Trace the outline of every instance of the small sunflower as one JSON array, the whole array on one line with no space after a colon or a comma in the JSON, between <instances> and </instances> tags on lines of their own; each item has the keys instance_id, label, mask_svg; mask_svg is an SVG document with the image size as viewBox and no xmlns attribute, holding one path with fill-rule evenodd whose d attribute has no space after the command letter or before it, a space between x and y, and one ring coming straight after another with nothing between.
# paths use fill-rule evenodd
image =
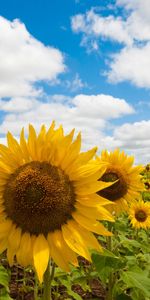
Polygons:
<instances>
[{"instance_id":1,"label":"small sunflower","mask_svg":"<svg viewBox=\"0 0 150 300\"><path fill-rule=\"evenodd\" d=\"M136 202L131 204L131 206L129 210L129 218L133 227L139 229L139 228L143 228L145 229L150 228L150 203L144 203L144 201L142 200Z\"/></svg>"},{"instance_id":2,"label":"small sunflower","mask_svg":"<svg viewBox=\"0 0 150 300\"><path fill-rule=\"evenodd\" d=\"M133 156L127 156L122 150L122 152L117 149L109 154L107 150L102 151L101 157L97 157L98 163L107 163L107 167L105 172L100 179L105 182L115 182L114 184L98 192L99 195L108 199L112 201L114 205L111 204L106 207L112 212L118 213L122 211L128 211L128 202L132 202L139 194L139 192L143 190L144 186L142 182L140 172L144 169L140 166L133 166L134 158Z\"/></svg>"},{"instance_id":3,"label":"small sunflower","mask_svg":"<svg viewBox=\"0 0 150 300\"><path fill-rule=\"evenodd\" d=\"M10 265L13 265L15 255L19 264L23 266L31 265L35 267L40 282L42 282L44 273L48 264L49 258L52 258L56 264L66 271L70 271L70 264L78 266L77 255L80 255L91 261L89 249L101 250L101 247L92 232L103 235L111 235L98 220L104 220L113 221L111 214L103 206L109 203L108 200L98 196L96 192L110 185L110 183L105 183L97 180L105 173L105 168L92 159L97 149L96 148L80 154L81 140L81 134L73 141L74 129L68 135L64 135L62 125L56 130L53 122L47 132L44 125L37 136L33 126L29 124L29 135L27 141L24 135L24 130L21 131L19 143L9 132L7 135L8 146L0 145L0 253L7 249L7 257Z\"/></svg>"}]
</instances>

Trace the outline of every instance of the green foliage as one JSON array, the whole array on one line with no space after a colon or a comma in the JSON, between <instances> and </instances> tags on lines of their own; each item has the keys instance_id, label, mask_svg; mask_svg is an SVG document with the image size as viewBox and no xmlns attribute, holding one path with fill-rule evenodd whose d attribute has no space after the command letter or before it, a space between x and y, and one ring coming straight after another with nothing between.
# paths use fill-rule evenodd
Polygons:
<instances>
[{"instance_id":1,"label":"green foliage","mask_svg":"<svg viewBox=\"0 0 150 300\"><path fill-rule=\"evenodd\" d=\"M91 264L79 258L79 267L77 268L72 267L71 273L67 274L57 267L56 268L54 280L52 282L53 299L63 299L67 300L72 299L79 300L83 300L83 294L89 293L92 295L92 280L98 280L106 296L105 300L150 300L150 234L149 230L140 229L140 230L131 228L130 223L126 214L121 214L116 220L111 229L113 233L112 237L97 236L97 238L103 247L103 253L92 252L92 264ZM27 268L24 271L24 278L18 279L18 283L22 282L21 290L26 293L34 291L35 299L41 299L42 291L42 286L38 284L37 280L31 278L33 273L31 269ZM9 274L3 266L0 266L0 300L9 300L13 299L9 295ZM142 175L146 190L142 194L144 201L150 201L150 165L147 165ZM101 299L92 296L91 300ZM103 225L110 227L106 221Z\"/></svg>"},{"instance_id":2,"label":"green foliage","mask_svg":"<svg viewBox=\"0 0 150 300\"><path fill-rule=\"evenodd\" d=\"M6 269L2 266L0 266L0 286L1 284L0 291L0 299L3 300L9 300L13 299L9 296L9 275Z\"/></svg>"},{"instance_id":3,"label":"green foliage","mask_svg":"<svg viewBox=\"0 0 150 300\"><path fill-rule=\"evenodd\" d=\"M139 291L143 293L143 296L150 297L150 278L148 278L142 270L138 273L139 272L134 272L130 271L124 272L122 273L121 278L125 284L126 284L127 288L135 288L139 289Z\"/></svg>"},{"instance_id":4,"label":"green foliage","mask_svg":"<svg viewBox=\"0 0 150 300\"><path fill-rule=\"evenodd\" d=\"M103 283L106 283L108 278L113 270L119 270L124 264L123 260L116 256L111 252L106 249L104 249L104 252L100 254L98 253L93 253L92 256L92 260L94 264L99 277Z\"/></svg>"},{"instance_id":5,"label":"green foliage","mask_svg":"<svg viewBox=\"0 0 150 300\"><path fill-rule=\"evenodd\" d=\"M90 280L96 277L97 275L97 273L93 271L93 270L92 266L88 266L90 267L85 269L83 266L78 267L80 268L76 268L72 267L72 271L70 274L66 274L68 273L62 271L59 267L57 267L55 273L55 277L52 283L53 289L54 289L53 294L55 295L56 299L59 299L59 297L62 292L60 288L61 286L63 290L63 291L67 293L67 294L72 297L67 299L83 300L82 299L82 297L76 292L73 289L74 286L80 286L84 292L89 291L91 290L89 284Z\"/></svg>"},{"instance_id":6,"label":"green foliage","mask_svg":"<svg viewBox=\"0 0 150 300\"><path fill-rule=\"evenodd\" d=\"M105 286L107 293L106 300L143 300L150 299L150 247L149 249L150 241L150 235L148 230L138 230L131 228L130 224L128 220L127 215L121 215L112 226L112 230L114 234L112 237L108 237L105 243L104 247L106 248L103 253L93 253L92 256L93 263L97 272L97 275Z\"/></svg>"},{"instance_id":7,"label":"green foliage","mask_svg":"<svg viewBox=\"0 0 150 300\"><path fill-rule=\"evenodd\" d=\"M142 195L143 199L143 200L148 201L150 201L150 164L147 164L142 173L142 181L144 182L146 191L143 191Z\"/></svg>"}]
</instances>

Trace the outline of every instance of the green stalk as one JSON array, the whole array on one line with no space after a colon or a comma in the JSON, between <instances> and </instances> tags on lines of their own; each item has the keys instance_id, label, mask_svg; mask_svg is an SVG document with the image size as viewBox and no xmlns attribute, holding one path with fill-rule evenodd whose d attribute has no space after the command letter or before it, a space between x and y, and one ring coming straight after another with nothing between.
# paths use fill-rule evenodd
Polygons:
<instances>
[{"instance_id":1,"label":"green stalk","mask_svg":"<svg viewBox=\"0 0 150 300\"><path fill-rule=\"evenodd\" d=\"M34 291L34 299L37 300L38 300L38 279L36 274L35 273L35 278Z\"/></svg>"},{"instance_id":2,"label":"green stalk","mask_svg":"<svg viewBox=\"0 0 150 300\"><path fill-rule=\"evenodd\" d=\"M108 290L106 298L106 300L113 300L113 295L112 295L114 283L114 276L113 271L112 271L109 276L108 285ZM112 240L112 236L108 236L109 237L106 237L107 244L107 248L111 253L113 249ZM112 225L113 224L109 223L108 228L109 231L112 231Z\"/></svg>"},{"instance_id":3,"label":"green stalk","mask_svg":"<svg viewBox=\"0 0 150 300\"><path fill-rule=\"evenodd\" d=\"M53 262L52 263L52 267L49 260L49 262L47 268L44 274L44 287L43 300L52 300L51 288L51 284L54 277L55 266Z\"/></svg>"}]
</instances>

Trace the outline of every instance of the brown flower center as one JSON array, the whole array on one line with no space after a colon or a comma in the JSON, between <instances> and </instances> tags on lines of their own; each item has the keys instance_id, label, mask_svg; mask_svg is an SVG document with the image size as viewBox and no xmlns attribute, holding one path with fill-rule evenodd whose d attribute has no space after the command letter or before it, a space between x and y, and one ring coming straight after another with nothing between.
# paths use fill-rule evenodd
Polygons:
<instances>
[{"instance_id":1,"label":"brown flower center","mask_svg":"<svg viewBox=\"0 0 150 300\"><path fill-rule=\"evenodd\" d=\"M4 203L6 214L17 226L21 227L24 232L29 232L32 234L38 234L42 233L46 235L48 232L60 229L62 224L66 223L71 217L71 215L74 209L75 199L75 195L73 186L68 177L62 170L46 162L38 162L34 161L18 168L9 178L4 191Z\"/></svg>"},{"instance_id":2,"label":"brown flower center","mask_svg":"<svg viewBox=\"0 0 150 300\"><path fill-rule=\"evenodd\" d=\"M147 216L146 212L141 209L142 210L138 210L135 214L135 217L138 222L145 222L146 218L147 220Z\"/></svg>"},{"instance_id":3,"label":"brown flower center","mask_svg":"<svg viewBox=\"0 0 150 300\"><path fill-rule=\"evenodd\" d=\"M117 170L115 170L107 169L103 176L99 179L105 182L113 182L117 180L119 180L110 186L98 192L99 195L108 199L112 201L115 201L124 196L127 192L127 184L124 179L120 172Z\"/></svg>"}]
</instances>

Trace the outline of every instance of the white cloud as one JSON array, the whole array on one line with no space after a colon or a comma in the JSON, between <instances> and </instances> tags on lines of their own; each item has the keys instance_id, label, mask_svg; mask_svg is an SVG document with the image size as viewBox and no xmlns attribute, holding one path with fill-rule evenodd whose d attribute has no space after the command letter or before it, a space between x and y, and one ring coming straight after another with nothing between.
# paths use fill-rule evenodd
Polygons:
<instances>
[{"instance_id":1,"label":"white cloud","mask_svg":"<svg viewBox=\"0 0 150 300\"><path fill-rule=\"evenodd\" d=\"M114 119L126 114L130 114L134 112L134 110L124 99L114 98L113 96L101 94L97 95L85 95L81 94L74 97L75 98L71 101L76 105L77 113L78 114L86 114L87 117L93 116L95 118L101 118L106 120L109 119Z\"/></svg>"},{"instance_id":2,"label":"white cloud","mask_svg":"<svg viewBox=\"0 0 150 300\"><path fill-rule=\"evenodd\" d=\"M25 111L28 111L34 108L38 105L38 101L36 99L32 98L18 97L19 98L10 98L12 99L8 101L4 100L1 100L0 98L0 111L8 112L21 113Z\"/></svg>"},{"instance_id":3,"label":"white cloud","mask_svg":"<svg viewBox=\"0 0 150 300\"><path fill-rule=\"evenodd\" d=\"M124 141L129 142L132 144L139 144L143 142L144 141L150 145L150 121L146 121L144 120L142 121L133 123L133 124L128 123L123 125L119 128L115 129L114 134L115 138L122 140L122 136Z\"/></svg>"},{"instance_id":4,"label":"white cloud","mask_svg":"<svg viewBox=\"0 0 150 300\"><path fill-rule=\"evenodd\" d=\"M13 98L8 101L3 100L1 108L6 114L4 117L3 121L0 125L0 134L2 137L2 142L5 143L4 135L5 135L9 129L17 138L22 127L25 127L27 133L28 124L31 123L36 127L37 131L42 123L48 127L54 118L58 127L62 122L66 133L75 127L77 132L82 131L83 149L85 150L97 145L100 150L107 148L108 150L112 150L118 147L124 150L129 154L135 155L136 159L136 163L147 163L150 159L150 154L149 150L150 146L150 121L144 121L132 123L126 123L120 126L114 126L113 120L129 114L133 114L134 110L132 106L128 104L125 100L102 94L96 95L89 95L79 94L72 98L64 95L57 95L57 94L47 98L46 102L43 102L34 98L26 98L22 99ZM18 110L14 111L14 101L18 106ZM112 132L111 136L106 132L111 128Z\"/></svg>"},{"instance_id":5,"label":"white cloud","mask_svg":"<svg viewBox=\"0 0 150 300\"><path fill-rule=\"evenodd\" d=\"M150 88L150 42L144 46L140 48L135 46L130 48L124 48L120 53L113 56L113 60L110 64L110 69L107 73L109 81L112 82L121 82L125 80L129 80L134 84L137 86Z\"/></svg>"},{"instance_id":6,"label":"white cloud","mask_svg":"<svg viewBox=\"0 0 150 300\"><path fill-rule=\"evenodd\" d=\"M124 150L128 153L131 154L135 155L136 162L139 163L148 163L150 160L150 150L149 152L150 146L150 121L147 121L143 120L143 121L132 123L126 123L119 127L115 128L112 136L107 136L103 138L103 147L104 147L111 150L117 147L118 147Z\"/></svg>"},{"instance_id":7,"label":"white cloud","mask_svg":"<svg viewBox=\"0 0 150 300\"><path fill-rule=\"evenodd\" d=\"M98 51L98 45L106 40L110 40L120 44L121 48L118 52L109 56L108 62L109 70L105 73L108 77L109 81L114 82L119 82L127 80L140 87L150 88L150 75L149 77L150 64L150 0L138 0L134 1L126 0L116 0L116 5L115 9L122 6L122 14L119 16L113 15L111 10L109 16L103 16L102 13L98 14L93 8L84 14L79 14L72 17L72 30L76 33L82 33L81 45L86 46L88 51L94 50ZM96 47L92 46L96 44Z\"/></svg>"},{"instance_id":8,"label":"white cloud","mask_svg":"<svg viewBox=\"0 0 150 300\"><path fill-rule=\"evenodd\" d=\"M55 47L46 46L42 43L33 37L27 30L24 24L17 20L10 21L0 16L0 39L1 43L0 52L0 97L11 97L34 96L38 95L42 92L40 88L35 87L35 83L43 80L50 81L48 82L55 80L60 73L64 72L65 68L63 55L59 50L54 48Z\"/></svg>"},{"instance_id":9,"label":"white cloud","mask_svg":"<svg viewBox=\"0 0 150 300\"><path fill-rule=\"evenodd\" d=\"M30 101L26 98L17 100L18 99L12 99L8 101L1 101L1 110L7 112L2 123L0 125L0 134L6 134L9 128L13 134L18 135L20 131L21 127L25 126L27 128L28 123L32 122L35 126L38 129L41 124L44 123L48 126L54 118L58 124L62 123L65 129L68 131L74 127L78 131L82 130L85 148L89 145L93 146L105 135L104 131L109 121L110 120L121 117L129 114L134 113L134 109L123 99L115 98L109 95L87 95L81 94L71 98L67 96L65 100L65 95L53 95L51 98L49 97L46 102L43 102L30 97ZM19 103L16 112L14 109L14 102Z\"/></svg>"},{"instance_id":10,"label":"white cloud","mask_svg":"<svg viewBox=\"0 0 150 300\"><path fill-rule=\"evenodd\" d=\"M84 87L88 87L87 86L86 82L83 82L78 73L76 73L75 76L72 81L70 80L65 81L65 84L69 90L70 89L72 92L76 92L84 88Z\"/></svg>"},{"instance_id":11,"label":"white cloud","mask_svg":"<svg viewBox=\"0 0 150 300\"><path fill-rule=\"evenodd\" d=\"M94 35L96 38L101 37L107 39L111 39L118 42L127 44L131 44L132 41L126 29L126 23L119 17L115 18L115 17L111 15L107 17L103 17L97 14L92 10L89 10L85 15L83 14L79 14L73 17L72 18L72 30L77 33L82 32L90 36Z\"/></svg>"}]
</instances>

